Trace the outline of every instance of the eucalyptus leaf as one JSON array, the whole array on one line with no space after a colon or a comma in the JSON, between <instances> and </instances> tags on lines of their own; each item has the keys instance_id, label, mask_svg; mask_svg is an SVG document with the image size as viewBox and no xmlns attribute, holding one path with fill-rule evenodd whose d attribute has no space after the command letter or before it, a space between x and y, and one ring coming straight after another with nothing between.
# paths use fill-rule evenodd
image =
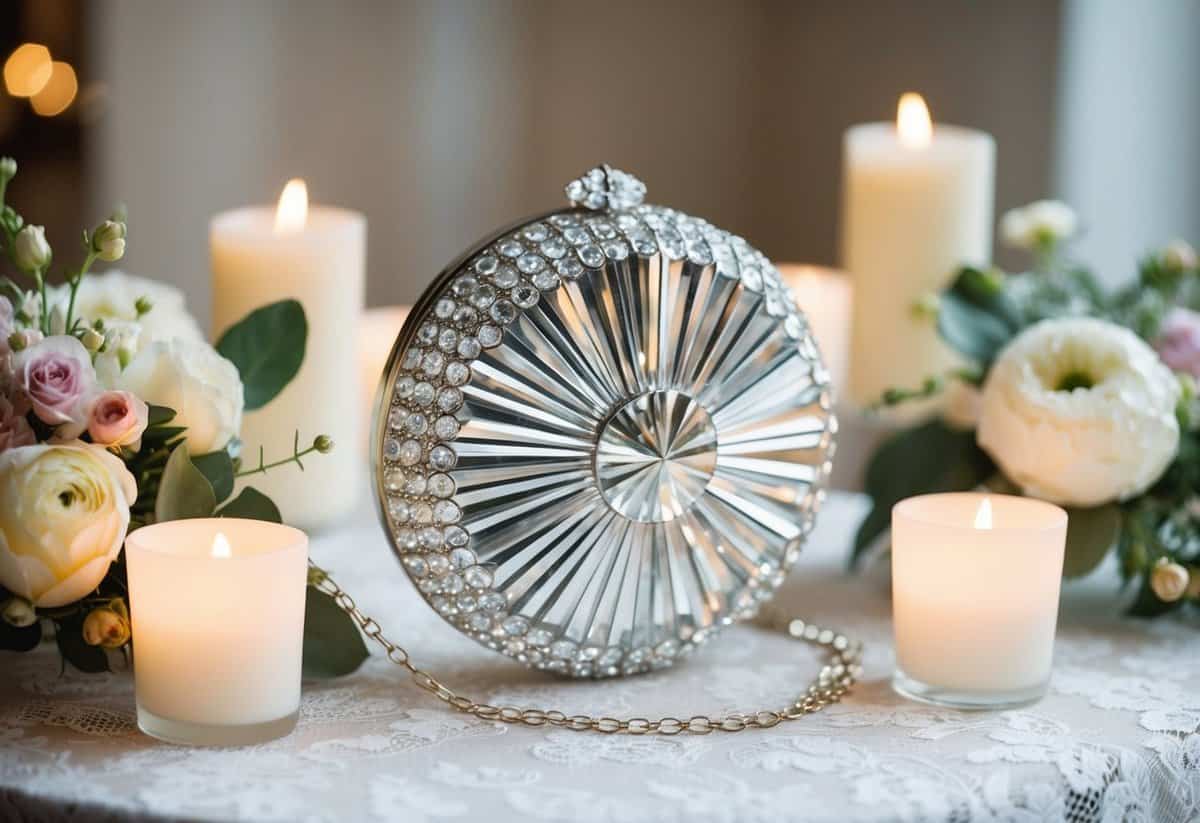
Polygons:
<instances>
[{"instance_id":1,"label":"eucalyptus leaf","mask_svg":"<svg viewBox=\"0 0 1200 823\"><path fill-rule=\"evenodd\" d=\"M989 364L1011 339L1015 331L999 316L975 305L953 293L946 293L941 296L937 325L938 331L943 340L962 355L983 365Z\"/></svg>"},{"instance_id":2,"label":"eucalyptus leaf","mask_svg":"<svg viewBox=\"0 0 1200 823\"><path fill-rule=\"evenodd\" d=\"M170 422L176 417L177 413L175 410L167 407L150 404L148 407L148 420L147 424L148 428L152 428L162 426Z\"/></svg>"},{"instance_id":3,"label":"eucalyptus leaf","mask_svg":"<svg viewBox=\"0 0 1200 823\"><path fill-rule=\"evenodd\" d=\"M234 468L232 460L227 451L223 450L197 456L192 458L192 463L205 477L209 482L213 490L217 503L227 500L233 492L234 484Z\"/></svg>"},{"instance_id":4,"label":"eucalyptus leaf","mask_svg":"<svg viewBox=\"0 0 1200 823\"><path fill-rule=\"evenodd\" d=\"M297 300L284 300L257 309L226 331L217 343L218 352L236 365L244 386L246 411L258 410L279 394L299 371L304 359L308 327L303 308Z\"/></svg>"},{"instance_id":5,"label":"eucalyptus leaf","mask_svg":"<svg viewBox=\"0 0 1200 823\"><path fill-rule=\"evenodd\" d=\"M869 545L890 526L891 508L899 501L911 496L929 493L970 490L995 473L994 464L975 443L974 433L950 428L938 418L921 425L897 433L882 444L872 457L866 472L865 489L871 498L872 508L860 526L856 536L850 563L853 569Z\"/></svg>"},{"instance_id":6,"label":"eucalyptus leaf","mask_svg":"<svg viewBox=\"0 0 1200 823\"><path fill-rule=\"evenodd\" d=\"M1091 508L1068 508L1068 524L1063 573L1065 577L1074 578L1086 575L1097 567L1117 541L1122 523L1122 515L1119 507L1112 504Z\"/></svg>"},{"instance_id":7,"label":"eucalyptus leaf","mask_svg":"<svg viewBox=\"0 0 1200 823\"><path fill-rule=\"evenodd\" d=\"M369 655L360 632L349 616L341 610L331 596L310 587L307 591L303 644L303 674L305 678L323 679L342 676L354 672Z\"/></svg>"},{"instance_id":8,"label":"eucalyptus leaf","mask_svg":"<svg viewBox=\"0 0 1200 823\"><path fill-rule=\"evenodd\" d=\"M216 507L216 497L212 486L203 473L193 464L185 444L181 444L172 451L164 470L155 504L155 519L160 522L211 516Z\"/></svg>"},{"instance_id":9,"label":"eucalyptus leaf","mask_svg":"<svg viewBox=\"0 0 1200 823\"><path fill-rule=\"evenodd\" d=\"M258 520L277 523L283 523L280 511L270 498L251 487L246 487L231 501L215 513L219 517L240 518Z\"/></svg>"},{"instance_id":10,"label":"eucalyptus leaf","mask_svg":"<svg viewBox=\"0 0 1200 823\"><path fill-rule=\"evenodd\" d=\"M1127 611L1131 616L1151 618L1160 616L1181 607L1185 603L1185 598L1172 602L1167 602L1160 599L1153 591L1150 585L1150 577L1148 573L1142 580L1136 598Z\"/></svg>"},{"instance_id":11,"label":"eucalyptus leaf","mask_svg":"<svg viewBox=\"0 0 1200 823\"><path fill-rule=\"evenodd\" d=\"M78 616L57 624L56 642L60 652L65 660L77 669L86 673L96 673L110 670L107 655L103 648L89 645L84 641L82 632L83 614L81 611Z\"/></svg>"},{"instance_id":12,"label":"eucalyptus leaf","mask_svg":"<svg viewBox=\"0 0 1200 823\"><path fill-rule=\"evenodd\" d=\"M149 428L145 431L142 440L143 451L147 451L146 447L149 446L156 448L173 440L186 432L186 427L164 425L153 428Z\"/></svg>"}]
</instances>

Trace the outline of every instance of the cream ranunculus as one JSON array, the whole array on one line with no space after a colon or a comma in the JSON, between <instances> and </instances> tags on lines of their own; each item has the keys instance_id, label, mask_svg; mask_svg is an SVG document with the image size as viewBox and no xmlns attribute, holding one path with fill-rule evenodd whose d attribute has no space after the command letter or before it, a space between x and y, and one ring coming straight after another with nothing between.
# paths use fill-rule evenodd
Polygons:
<instances>
[{"instance_id":1,"label":"cream ranunculus","mask_svg":"<svg viewBox=\"0 0 1200 823\"><path fill-rule=\"evenodd\" d=\"M170 285L118 271L109 271L103 274L85 276L81 282L76 296L75 313L90 323L100 319L109 327L135 324L140 331L137 336L142 343L177 338L192 340L205 340L204 336L196 320L187 310L183 293ZM137 303L143 298L151 305L150 311L139 315ZM68 293L64 287L55 294L56 303L65 304Z\"/></svg>"},{"instance_id":2,"label":"cream ranunculus","mask_svg":"<svg viewBox=\"0 0 1200 823\"><path fill-rule=\"evenodd\" d=\"M89 594L101 581L123 545L137 492L134 478L119 459L101 447L76 441L62 444L42 444L11 449L0 454L0 585L41 608L67 605Z\"/></svg>"},{"instance_id":3,"label":"cream ranunculus","mask_svg":"<svg viewBox=\"0 0 1200 823\"><path fill-rule=\"evenodd\" d=\"M236 367L205 342L180 339L145 344L121 374L115 378L117 388L130 392L150 404L169 407L178 414L172 424L187 427L187 443L191 454L198 455L222 449L239 433L244 403L243 387Z\"/></svg>"},{"instance_id":4,"label":"cream ranunculus","mask_svg":"<svg viewBox=\"0 0 1200 823\"><path fill-rule=\"evenodd\" d=\"M1176 454L1180 434L1175 412L1180 391L1178 381L1149 346L1129 330L1096 318L1064 318L1044 321L1022 332L1001 354L992 367L985 383L977 440L1010 479L1031 496L1066 505L1091 506L1138 495L1159 478Z\"/></svg>"}]
</instances>

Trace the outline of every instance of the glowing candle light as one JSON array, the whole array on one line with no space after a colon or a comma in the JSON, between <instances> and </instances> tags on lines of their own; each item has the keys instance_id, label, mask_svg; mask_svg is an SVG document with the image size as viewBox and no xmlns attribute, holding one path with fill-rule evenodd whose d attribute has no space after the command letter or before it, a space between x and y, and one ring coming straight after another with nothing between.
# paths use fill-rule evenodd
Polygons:
<instances>
[{"instance_id":1,"label":"glowing candle light","mask_svg":"<svg viewBox=\"0 0 1200 823\"><path fill-rule=\"evenodd\" d=\"M211 550L212 557L217 558L232 558L232 548L227 538L224 533L218 532L214 537Z\"/></svg>"},{"instance_id":2,"label":"glowing candle light","mask_svg":"<svg viewBox=\"0 0 1200 823\"><path fill-rule=\"evenodd\" d=\"M306 183L300 179L291 179L285 186L281 194L277 205L274 224L274 230L276 234L289 234L303 231L307 222L308 206L308 196Z\"/></svg>"},{"instance_id":3,"label":"glowing candle light","mask_svg":"<svg viewBox=\"0 0 1200 823\"><path fill-rule=\"evenodd\" d=\"M897 668L895 687L907 696L960 707L996 707L1029 703L1043 694L1050 674L1067 524L1067 513L1057 506L1027 498L963 493L920 496L897 503L892 515L893 602Z\"/></svg>"},{"instance_id":4,"label":"glowing candle light","mask_svg":"<svg viewBox=\"0 0 1200 823\"><path fill-rule=\"evenodd\" d=\"M901 145L909 149L923 149L930 145L933 133L931 116L923 97L916 93L910 92L902 95L897 106L897 131Z\"/></svg>"},{"instance_id":5,"label":"glowing candle light","mask_svg":"<svg viewBox=\"0 0 1200 823\"><path fill-rule=\"evenodd\" d=\"M144 527L129 534L126 545L134 651L134 668L139 728L153 736L179 743L199 745L240 745L286 735L295 725L299 706L303 631L307 577L307 537L298 530L273 523L226 518L171 521Z\"/></svg>"}]
</instances>

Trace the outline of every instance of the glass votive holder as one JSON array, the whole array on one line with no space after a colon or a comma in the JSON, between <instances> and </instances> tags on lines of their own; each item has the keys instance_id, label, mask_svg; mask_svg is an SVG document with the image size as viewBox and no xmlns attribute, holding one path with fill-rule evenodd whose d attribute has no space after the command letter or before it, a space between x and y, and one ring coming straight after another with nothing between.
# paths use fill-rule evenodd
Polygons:
<instances>
[{"instance_id":1,"label":"glass votive holder","mask_svg":"<svg viewBox=\"0 0 1200 823\"><path fill-rule=\"evenodd\" d=\"M967 710L1009 708L1033 703L1043 696L1050 677L1067 527L1067 512L1053 504L1022 497L974 493L949 493L915 497L900 502L892 510L892 578L896 668L892 687L904 697Z\"/></svg>"},{"instance_id":2,"label":"glass votive holder","mask_svg":"<svg viewBox=\"0 0 1200 823\"><path fill-rule=\"evenodd\" d=\"M168 521L133 531L126 540L138 726L144 733L169 742L190 745L236 746L262 742L289 734L296 725L300 702L303 635L307 579L308 536L296 529L268 522L227 518Z\"/></svg>"}]
</instances>

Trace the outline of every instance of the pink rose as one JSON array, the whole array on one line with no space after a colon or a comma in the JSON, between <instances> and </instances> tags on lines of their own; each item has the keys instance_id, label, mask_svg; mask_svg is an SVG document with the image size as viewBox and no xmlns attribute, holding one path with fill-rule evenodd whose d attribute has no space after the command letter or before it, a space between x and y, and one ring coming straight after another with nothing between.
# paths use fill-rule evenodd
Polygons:
<instances>
[{"instance_id":1,"label":"pink rose","mask_svg":"<svg viewBox=\"0 0 1200 823\"><path fill-rule=\"evenodd\" d=\"M17 383L31 403L35 415L46 424L60 427L57 433L60 438L71 439L86 429L90 400L95 391L96 379L90 355L80 341L73 336L58 335L49 337L17 353L14 359L14 368Z\"/></svg>"},{"instance_id":2,"label":"pink rose","mask_svg":"<svg viewBox=\"0 0 1200 823\"><path fill-rule=\"evenodd\" d=\"M106 391L97 396L92 404L88 419L88 432L93 442L107 447L128 446L135 450L139 448L142 435L148 425L148 405L132 393L123 391Z\"/></svg>"},{"instance_id":3,"label":"pink rose","mask_svg":"<svg viewBox=\"0 0 1200 823\"><path fill-rule=\"evenodd\" d=\"M0 452L13 448L32 445L36 442L35 434L25 417L28 409L14 403L7 397L0 395Z\"/></svg>"},{"instance_id":4,"label":"pink rose","mask_svg":"<svg viewBox=\"0 0 1200 823\"><path fill-rule=\"evenodd\" d=\"M1165 320L1155 347L1162 361L1173 370L1200 378L1200 313L1182 308L1177 308L1172 310Z\"/></svg>"}]
</instances>

